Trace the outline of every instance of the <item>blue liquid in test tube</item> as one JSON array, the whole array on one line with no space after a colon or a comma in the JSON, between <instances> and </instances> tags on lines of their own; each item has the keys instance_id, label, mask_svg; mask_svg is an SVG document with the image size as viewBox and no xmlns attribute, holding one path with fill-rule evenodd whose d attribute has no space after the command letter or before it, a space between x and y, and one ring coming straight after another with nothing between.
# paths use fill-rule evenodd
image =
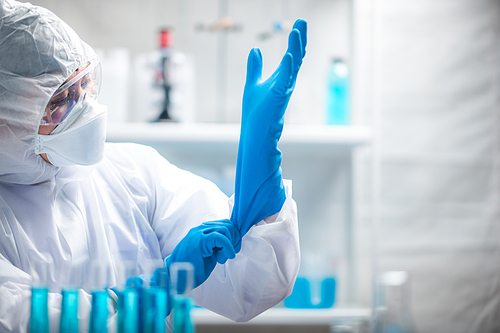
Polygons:
<instances>
[{"instance_id":1,"label":"blue liquid in test tube","mask_svg":"<svg viewBox=\"0 0 500 333\"><path fill-rule=\"evenodd\" d=\"M135 333L139 332L139 296L137 291L133 288L127 288L124 290L118 292L118 308L117 329L118 333Z\"/></svg>"},{"instance_id":2,"label":"blue liquid in test tube","mask_svg":"<svg viewBox=\"0 0 500 333\"><path fill-rule=\"evenodd\" d=\"M107 304L109 295L107 291L102 290L92 292L92 307L91 312L89 332L92 333L108 333L107 325L108 313L108 309Z\"/></svg>"},{"instance_id":3,"label":"blue liquid in test tube","mask_svg":"<svg viewBox=\"0 0 500 333\"><path fill-rule=\"evenodd\" d=\"M31 304L30 332L31 333L49 333L48 303L48 288L42 288L32 287Z\"/></svg>"},{"instance_id":4,"label":"blue liquid in test tube","mask_svg":"<svg viewBox=\"0 0 500 333\"><path fill-rule=\"evenodd\" d=\"M79 325L78 320L78 290L62 290L62 303L61 307L60 330L61 333L78 333L78 329Z\"/></svg>"}]
</instances>

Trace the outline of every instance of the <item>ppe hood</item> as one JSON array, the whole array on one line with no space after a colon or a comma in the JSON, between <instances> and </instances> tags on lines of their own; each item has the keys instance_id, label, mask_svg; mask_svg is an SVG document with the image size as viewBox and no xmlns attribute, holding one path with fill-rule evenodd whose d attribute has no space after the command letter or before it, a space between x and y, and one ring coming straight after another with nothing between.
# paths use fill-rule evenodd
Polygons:
<instances>
[{"instance_id":1,"label":"ppe hood","mask_svg":"<svg viewBox=\"0 0 500 333\"><path fill-rule=\"evenodd\" d=\"M95 53L71 28L53 13L43 8L10 0L0 0L0 164L0 182L20 184L36 184L52 178L59 170L41 158L34 150L34 142L44 109L54 92L76 69L87 62Z\"/></svg>"}]
</instances>

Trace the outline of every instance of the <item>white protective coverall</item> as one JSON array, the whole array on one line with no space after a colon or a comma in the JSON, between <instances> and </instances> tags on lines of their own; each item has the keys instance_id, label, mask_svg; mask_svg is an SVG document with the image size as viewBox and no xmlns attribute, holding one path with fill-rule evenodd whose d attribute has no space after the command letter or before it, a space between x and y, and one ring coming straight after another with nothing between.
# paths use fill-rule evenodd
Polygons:
<instances>
[{"instance_id":1,"label":"white protective coverall","mask_svg":"<svg viewBox=\"0 0 500 333\"><path fill-rule=\"evenodd\" d=\"M54 167L34 153L34 141L44 109L56 89L93 54L93 50L81 40L71 28L46 9L9 0L0 0L0 282L0 332L26 332L29 326L31 285L30 273L36 263L46 263L49 268L49 312L52 331L57 331L60 311L60 270L69 265L83 265L84 273L79 305L80 331L87 332L90 304L88 267L96 260L112 268L111 285L116 278L118 263L134 262L140 270L152 259L161 260L170 254L176 245L192 227L207 221L230 218L231 202L214 184L169 163L152 148L134 144L106 144L104 160L95 166ZM296 207L291 197L290 183L286 183L287 199L280 213L270 221L261 221L244 236L241 250L234 259L216 267L209 278L193 292L196 304L237 321L247 321L280 301L291 293L299 265L299 249Z\"/></svg>"}]
</instances>

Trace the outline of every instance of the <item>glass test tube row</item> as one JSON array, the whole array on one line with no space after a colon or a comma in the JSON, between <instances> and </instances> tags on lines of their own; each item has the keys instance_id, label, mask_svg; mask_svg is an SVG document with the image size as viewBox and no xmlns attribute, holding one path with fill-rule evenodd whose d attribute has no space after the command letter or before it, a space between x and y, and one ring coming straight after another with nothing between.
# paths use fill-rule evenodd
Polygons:
<instances>
[{"instance_id":1,"label":"glass test tube row","mask_svg":"<svg viewBox=\"0 0 500 333\"><path fill-rule=\"evenodd\" d=\"M92 298L89 322L89 333L108 333L108 319L110 314L108 308L108 301L110 297L116 300L117 318L116 328L118 333L164 333L167 329L167 317L172 308L173 333L194 333L194 326L190 313L194 303L187 293L192 289L193 279L193 267L188 263L176 263L170 269L170 280L165 268L156 269L152 275L129 276L121 286L108 289L105 284L106 275L102 269L94 269L95 284L91 293ZM31 333L50 333L48 306L48 284L39 277L45 274L34 274L34 282L32 287L30 329ZM59 332L70 333L79 332L78 305L78 288L72 283L62 288L61 314L59 326Z\"/></svg>"}]
</instances>

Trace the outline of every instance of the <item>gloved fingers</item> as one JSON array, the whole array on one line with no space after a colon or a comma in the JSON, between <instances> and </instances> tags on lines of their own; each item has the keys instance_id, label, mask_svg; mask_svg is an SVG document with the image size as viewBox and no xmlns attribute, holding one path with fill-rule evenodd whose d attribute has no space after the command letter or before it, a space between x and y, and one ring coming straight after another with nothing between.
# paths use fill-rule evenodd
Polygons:
<instances>
[{"instance_id":1,"label":"gloved fingers","mask_svg":"<svg viewBox=\"0 0 500 333\"><path fill-rule=\"evenodd\" d=\"M223 249L221 249L217 248L214 252L216 260L219 264L225 264L225 262L229 259L233 259L235 258L228 257L227 252L224 252Z\"/></svg>"},{"instance_id":2,"label":"gloved fingers","mask_svg":"<svg viewBox=\"0 0 500 333\"><path fill-rule=\"evenodd\" d=\"M250 52L248 57L247 66L246 85L255 84L261 80L262 74L262 67L263 63L262 58L262 54L259 48L253 48Z\"/></svg>"},{"instance_id":3,"label":"gloved fingers","mask_svg":"<svg viewBox=\"0 0 500 333\"><path fill-rule=\"evenodd\" d=\"M289 44L287 52L291 54L293 58L293 66L292 81L295 82L299 70L302 63L303 53L303 49L301 45L301 38L299 30L295 29L290 32L289 38Z\"/></svg>"},{"instance_id":4,"label":"gloved fingers","mask_svg":"<svg viewBox=\"0 0 500 333\"><path fill-rule=\"evenodd\" d=\"M126 285L126 286L131 287L143 287L144 285L144 280L149 278L145 275L137 275L139 276L134 276L127 278Z\"/></svg>"},{"instance_id":5,"label":"gloved fingers","mask_svg":"<svg viewBox=\"0 0 500 333\"><path fill-rule=\"evenodd\" d=\"M214 231L218 232L223 234L231 240L233 246L238 253L241 247L241 236L240 232L234 223L228 219L224 219L226 220L222 220L205 222L202 224L211 227L210 229L205 229L203 234L207 234Z\"/></svg>"},{"instance_id":6,"label":"gloved fingers","mask_svg":"<svg viewBox=\"0 0 500 333\"><path fill-rule=\"evenodd\" d=\"M230 239L224 235L219 233L213 233L206 236L205 249L206 253L211 253L211 255L216 254L216 258L218 263L224 263L228 259L234 259L236 254L234 248Z\"/></svg>"},{"instance_id":7,"label":"gloved fingers","mask_svg":"<svg viewBox=\"0 0 500 333\"><path fill-rule=\"evenodd\" d=\"M165 264L167 271L167 282L166 280L167 287L171 287L169 285L172 278L170 269L172 264L176 262L190 262L193 266L194 270L195 288L199 285L206 279L205 274L206 274L205 269L205 262L204 258L197 253L195 256L191 256L188 258L175 258L171 255L165 258Z\"/></svg>"},{"instance_id":8,"label":"gloved fingers","mask_svg":"<svg viewBox=\"0 0 500 333\"><path fill-rule=\"evenodd\" d=\"M153 273L150 284L151 286L160 287L166 287L168 284L168 273L167 268L163 267L161 268L157 268Z\"/></svg>"},{"instance_id":9,"label":"gloved fingers","mask_svg":"<svg viewBox=\"0 0 500 333\"><path fill-rule=\"evenodd\" d=\"M291 53L286 53L279 67L277 79L277 83L275 87L278 94L285 94L292 84L293 80L292 78L293 72L293 57Z\"/></svg>"},{"instance_id":10,"label":"gloved fingers","mask_svg":"<svg viewBox=\"0 0 500 333\"><path fill-rule=\"evenodd\" d=\"M217 253L216 257L218 262L221 264L225 263L228 259L234 259L236 255L236 253L233 245L231 241L227 238L219 237L220 238L216 238L216 243Z\"/></svg>"},{"instance_id":11,"label":"gloved fingers","mask_svg":"<svg viewBox=\"0 0 500 333\"><path fill-rule=\"evenodd\" d=\"M300 33L302 52L302 57L304 57L306 53L307 37L307 23L308 22L303 19L300 19L296 20L293 26L293 29L297 29Z\"/></svg>"}]
</instances>

